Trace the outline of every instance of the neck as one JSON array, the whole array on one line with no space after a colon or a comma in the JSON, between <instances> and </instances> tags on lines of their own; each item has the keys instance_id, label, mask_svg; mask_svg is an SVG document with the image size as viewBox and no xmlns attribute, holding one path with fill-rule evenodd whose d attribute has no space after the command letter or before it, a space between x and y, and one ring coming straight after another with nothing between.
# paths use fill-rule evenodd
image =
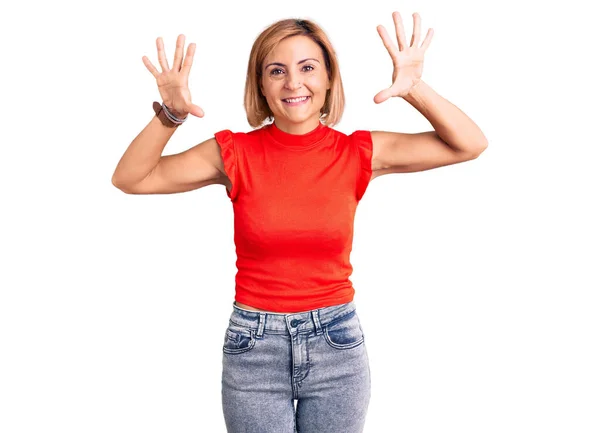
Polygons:
<instances>
[{"instance_id":1,"label":"neck","mask_svg":"<svg viewBox=\"0 0 600 433\"><path fill-rule=\"evenodd\" d=\"M318 126L320 122L319 118L312 118L300 123L295 123L280 119L275 119L274 122L278 129L287 133L297 135L302 135L312 131Z\"/></svg>"}]
</instances>

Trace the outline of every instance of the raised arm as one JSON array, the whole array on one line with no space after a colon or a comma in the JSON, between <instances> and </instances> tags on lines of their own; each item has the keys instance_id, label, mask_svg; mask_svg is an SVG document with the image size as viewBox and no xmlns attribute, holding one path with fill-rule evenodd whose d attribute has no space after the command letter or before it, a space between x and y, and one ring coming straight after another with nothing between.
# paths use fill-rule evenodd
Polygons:
<instances>
[{"instance_id":1,"label":"raised arm","mask_svg":"<svg viewBox=\"0 0 600 433\"><path fill-rule=\"evenodd\" d=\"M421 18L417 12L413 14L414 25L410 46L407 42L401 17L397 11L393 15L397 39L397 48L383 25L376 28L393 62L392 85L375 95L374 102L381 103L392 97L402 97L426 117L435 130L416 133L407 133L380 131L371 131L373 150L372 165L373 177L393 173L422 171L475 159L487 148L487 140L480 128L460 109L442 97L421 80L423 67L424 55L433 37L433 29L429 29L423 42L419 47Z\"/></svg>"},{"instance_id":2,"label":"raised arm","mask_svg":"<svg viewBox=\"0 0 600 433\"><path fill-rule=\"evenodd\" d=\"M131 143L119 161L112 177L112 184L126 193L137 194L152 194L184 192L215 183L226 184L227 180L223 167L219 146L215 139L211 138L179 154L162 156L165 147L178 126L167 127L154 115L148 124ZM204 116L203 109L192 103L188 83L188 78L195 50L195 44L189 44L185 60L183 59L184 35L179 35L176 46L173 68L169 68L165 53L162 38L157 38L156 44L162 72L158 71L145 55L142 59L145 65L156 79L161 97L171 114L180 119L186 119L189 113L200 118Z\"/></svg>"}]
</instances>

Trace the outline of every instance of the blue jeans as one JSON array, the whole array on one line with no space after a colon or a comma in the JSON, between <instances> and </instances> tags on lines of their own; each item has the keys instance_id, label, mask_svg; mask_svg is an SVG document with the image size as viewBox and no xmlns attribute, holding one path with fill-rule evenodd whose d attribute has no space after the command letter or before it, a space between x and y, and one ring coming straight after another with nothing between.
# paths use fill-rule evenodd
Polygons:
<instances>
[{"instance_id":1,"label":"blue jeans","mask_svg":"<svg viewBox=\"0 0 600 433\"><path fill-rule=\"evenodd\" d=\"M363 431L371 392L371 376L364 336L354 302L291 314L248 311L235 305L224 336L222 382L222 405L228 433L358 433ZM297 409L293 406L297 399Z\"/></svg>"}]
</instances>

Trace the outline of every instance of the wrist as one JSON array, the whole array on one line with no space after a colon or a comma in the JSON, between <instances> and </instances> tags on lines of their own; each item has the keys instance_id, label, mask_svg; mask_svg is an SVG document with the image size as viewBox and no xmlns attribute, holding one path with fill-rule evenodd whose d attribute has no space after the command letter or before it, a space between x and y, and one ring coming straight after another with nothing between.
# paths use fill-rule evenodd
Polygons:
<instances>
[{"instance_id":1,"label":"wrist","mask_svg":"<svg viewBox=\"0 0 600 433\"><path fill-rule=\"evenodd\" d=\"M168 109L165 104L161 104L155 101L152 105L156 115L163 125L170 128L175 128L182 124L186 120L187 116L180 118L171 113Z\"/></svg>"},{"instance_id":2,"label":"wrist","mask_svg":"<svg viewBox=\"0 0 600 433\"><path fill-rule=\"evenodd\" d=\"M423 81L419 79L409 90L406 95L402 97L409 102L414 101L418 98L418 96L422 89L423 85Z\"/></svg>"},{"instance_id":3,"label":"wrist","mask_svg":"<svg viewBox=\"0 0 600 433\"><path fill-rule=\"evenodd\" d=\"M163 102L163 105L165 109L166 107L167 114L171 114L175 119L179 120L183 120L187 117L188 113L184 113L177 111L176 111L169 106Z\"/></svg>"}]
</instances>

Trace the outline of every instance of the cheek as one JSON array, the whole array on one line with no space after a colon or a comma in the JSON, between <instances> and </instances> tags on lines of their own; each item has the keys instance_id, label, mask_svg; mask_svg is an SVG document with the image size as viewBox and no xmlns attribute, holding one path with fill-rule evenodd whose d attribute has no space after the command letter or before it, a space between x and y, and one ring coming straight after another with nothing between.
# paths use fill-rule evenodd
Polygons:
<instances>
[{"instance_id":1,"label":"cheek","mask_svg":"<svg viewBox=\"0 0 600 433\"><path fill-rule=\"evenodd\" d=\"M263 96L264 94L267 99L277 99L277 95L280 91L275 87L277 86L266 84L263 88Z\"/></svg>"},{"instance_id":2,"label":"cheek","mask_svg":"<svg viewBox=\"0 0 600 433\"><path fill-rule=\"evenodd\" d=\"M311 79L307 81L307 85L310 85L314 91L317 91L324 94L327 92L327 81L321 77L311 77Z\"/></svg>"}]
</instances>

